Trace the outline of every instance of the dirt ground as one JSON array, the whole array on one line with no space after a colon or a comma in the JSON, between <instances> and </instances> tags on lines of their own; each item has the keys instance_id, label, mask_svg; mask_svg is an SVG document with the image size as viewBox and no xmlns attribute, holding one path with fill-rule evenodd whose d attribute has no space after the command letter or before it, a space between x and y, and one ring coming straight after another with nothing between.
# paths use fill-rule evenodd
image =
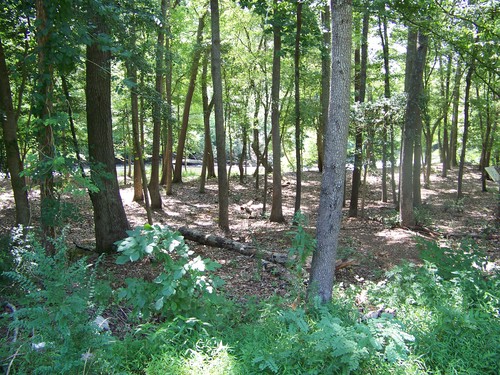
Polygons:
<instances>
[{"instance_id":1,"label":"dirt ground","mask_svg":"<svg viewBox=\"0 0 500 375\"><path fill-rule=\"evenodd\" d=\"M430 189L422 189L423 206L418 215L423 227L416 231L397 227L397 214L392 203L381 203L381 186L379 174L371 171L368 175L363 218L349 218L345 207L338 256L351 261L349 265L336 273L337 282L357 282L363 279L377 280L383 277L385 271L404 261L420 263L416 242L417 237L423 237L451 244L462 239L467 235L472 236L496 263L500 263L500 235L494 221L498 188L492 181L488 182L488 193L481 192L480 175L475 167L469 166L466 171L463 188L465 195L463 200L456 204L456 190L457 170L452 170L447 178L440 177L440 169L433 170ZM286 254L291 244L290 235L295 196L295 174L285 174L283 178L283 209L287 224L270 223L268 219L271 202L271 190L267 190L267 215L262 215L263 177L260 176L260 190L256 191L254 177L248 176L242 185L236 177L231 179L230 198L230 238L243 243L250 243L258 248ZM214 248L188 242L193 251L218 262L223 266L216 272L225 282L223 289L227 295L238 300L245 300L253 296L263 298L275 295L286 295L291 291L288 282L266 269L258 258L245 256L229 250ZM170 196L162 195L164 208L153 213L155 224L167 225L173 228L184 226L211 234L224 235L217 227L218 204L216 180L209 180L204 194L199 194L199 179L193 179L174 186L174 194ZM68 243L93 247L93 225L91 204L86 193L78 197L64 198L73 202L79 213L79 220L71 222L67 230ZM303 174L302 210L307 219L307 231L314 235L318 207L321 175L317 172L309 171ZM14 223L14 205L9 181L3 177L0 181L0 234L5 235ZM121 187L122 198L131 227L147 223L143 204L132 201L133 187L129 185ZM125 277L147 276L151 271L147 264L134 264L126 267L114 265L112 257L108 258L103 266L115 274L117 282ZM34 189L30 194L33 206L33 222L36 227L39 216L37 193ZM348 198L350 190L350 172L348 172ZM389 190L389 202L393 198Z\"/></svg>"}]
</instances>

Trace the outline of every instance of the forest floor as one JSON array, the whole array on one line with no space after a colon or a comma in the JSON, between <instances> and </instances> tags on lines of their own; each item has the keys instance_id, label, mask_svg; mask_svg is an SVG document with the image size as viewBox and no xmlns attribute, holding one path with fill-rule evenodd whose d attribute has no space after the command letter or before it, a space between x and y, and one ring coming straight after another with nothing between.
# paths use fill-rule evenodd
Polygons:
<instances>
[{"instance_id":1,"label":"forest floor","mask_svg":"<svg viewBox=\"0 0 500 375\"><path fill-rule=\"evenodd\" d=\"M351 283L363 280L380 280L391 267L406 261L421 263L417 243L419 237L449 243L459 242L469 236L473 238L495 263L500 264L500 235L494 221L498 189L494 182L488 180L488 193L481 192L480 175L475 167L468 166L464 178L464 199L456 202L457 169L450 171L447 178L440 177L440 169L433 170L430 189L422 189L423 207L417 212L421 226L420 230L411 230L397 226L397 214L392 203L381 203L381 186L379 173L371 171L368 176L363 217L347 218L348 207L344 208L344 218L340 232L339 258L351 260L348 266L339 270L336 275L337 282ZM251 243L255 248L286 254L291 245L291 237L295 191L295 174L284 174L283 179L283 210L287 223L269 223L268 215L262 215L262 194L263 179L260 175L260 189L255 191L255 179L249 175L243 185L236 177L231 179L230 198L230 220L231 232L228 236L217 228L218 209L216 179L208 180L205 194L199 194L199 178L173 186L174 194L170 196L163 195L163 209L152 212L155 224L167 225L173 228L187 227L211 234L227 237L243 243ZM277 295L286 296L290 291L290 286L284 278L265 268L260 258L242 255L233 251L210 247L187 241L191 249L203 257L217 261L223 266L215 273L225 281L223 288L226 295L239 301L254 297L259 299ZM66 231L68 242L89 247L93 246L93 228L92 207L87 194L63 198L75 203L79 217L70 224ZM302 211L307 219L306 229L314 237L321 178L319 172L309 171L303 174ZM15 215L13 199L8 179L1 178L0 183L0 235L5 236L14 223ZM148 262L117 267L109 256L103 267L114 275L114 285L119 285L125 277L143 277L150 280L152 272ZM132 201L133 186L122 186L122 197L131 227L147 223L143 204ZM39 217L37 193L34 189L29 195L32 200L34 223L36 227ZM270 213L272 192L269 188L267 194L267 212ZM348 171L348 198L350 190L350 171ZM389 202L392 198L389 184Z\"/></svg>"}]
</instances>

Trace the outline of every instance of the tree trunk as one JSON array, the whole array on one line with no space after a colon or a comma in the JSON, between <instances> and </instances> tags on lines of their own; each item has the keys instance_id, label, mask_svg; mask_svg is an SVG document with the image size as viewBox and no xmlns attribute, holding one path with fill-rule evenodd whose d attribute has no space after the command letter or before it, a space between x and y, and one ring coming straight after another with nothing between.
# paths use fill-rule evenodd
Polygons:
<instances>
[{"instance_id":1,"label":"tree trunk","mask_svg":"<svg viewBox=\"0 0 500 375\"><path fill-rule=\"evenodd\" d=\"M368 47L367 43L369 22L369 13L365 11L362 22L361 42L361 46L358 45L355 51L355 101L359 103L364 103L365 99L366 87L367 61ZM359 191L361 184L361 180L363 145L363 124L356 124L355 143L354 170L353 168L351 194L349 209L349 217L358 217L358 211Z\"/></svg>"},{"instance_id":2,"label":"tree trunk","mask_svg":"<svg viewBox=\"0 0 500 375\"><path fill-rule=\"evenodd\" d=\"M379 15L379 34L381 39L384 67L384 96L387 100L391 97L390 82L389 51L387 27L387 18L384 16L382 21ZM388 134L387 130L389 126L388 112L389 108L388 104L384 104L384 121L382 139L382 198L382 202L387 202L388 198L387 187L387 152ZM392 171L394 170L394 165L391 165ZM393 198L395 195L395 188L393 191ZM392 175L392 179L394 180L394 175Z\"/></svg>"},{"instance_id":3,"label":"tree trunk","mask_svg":"<svg viewBox=\"0 0 500 375\"><path fill-rule=\"evenodd\" d=\"M273 149L273 180L272 203L270 218L270 222L284 222L285 220L283 215L282 206L281 167L281 149L280 126L280 91L281 59L281 26L278 19L278 0L273 0L274 11L273 30L273 60L272 77L271 100L272 145Z\"/></svg>"},{"instance_id":4,"label":"tree trunk","mask_svg":"<svg viewBox=\"0 0 500 375\"><path fill-rule=\"evenodd\" d=\"M330 101L328 121L325 133L324 173L322 177L317 227L317 248L313 255L308 293L308 298L311 299L317 296L324 302L330 301L332 294L332 290L335 273L335 264L342 214L342 205L348 132L350 119L350 80L351 58L352 28L352 12L351 1L332 0L332 73L330 91Z\"/></svg>"},{"instance_id":5,"label":"tree trunk","mask_svg":"<svg viewBox=\"0 0 500 375\"><path fill-rule=\"evenodd\" d=\"M170 21L171 1L167 0L166 4L167 10L167 27L166 44L165 42L166 49L165 53L166 59L165 90L166 103L167 109L167 116L166 143L163 164L164 166L162 176L160 183L166 186L166 195L172 195L172 189L173 169L172 165L173 151L173 130L172 107L172 74L173 68L171 48L171 32Z\"/></svg>"},{"instance_id":6,"label":"tree trunk","mask_svg":"<svg viewBox=\"0 0 500 375\"><path fill-rule=\"evenodd\" d=\"M173 183L178 183L182 182L182 163L189 121L190 109L195 88L196 80L198 71L199 63L201 57L202 49L201 43L202 43L203 32L207 11L199 19L199 20L191 67L189 84L184 106L182 120L181 128L178 140L177 150L174 170Z\"/></svg>"},{"instance_id":7,"label":"tree trunk","mask_svg":"<svg viewBox=\"0 0 500 375\"><path fill-rule=\"evenodd\" d=\"M459 62L457 65L455 76L453 94L452 93L453 101L452 118L450 140L450 151L448 157L448 167L455 167L458 165L457 156L458 130L459 103L460 99L460 83L462 75L462 70Z\"/></svg>"},{"instance_id":8,"label":"tree trunk","mask_svg":"<svg viewBox=\"0 0 500 375\"><path fill-rule=\"evenodd\" d=\"M144 200L148 223L153 226L152 214L151 214L149 197L147 188L148 184L140 139L139 118L138 101L137 86L131 87L131 106L132 128L132 133L134 152L134 201L138 201L135 198L137 196L141 198L140 201ZM137 85L137 69L133 63L127 63L127 68L129 79Z\"/></svg>"},{"instance_id":9,"label":"tree trunk","mask_svg":"<svg viewBox=\"0 0 500 375\"><path fill-rule=\"evenodd\" d=\"M44 0L36 0L36 13L37 23L36 34L38 53L38 69L37 86L36 90L38 99L34 111L35 115L40 121L37 128L37 134L39 149L39 161L41 164L48 163L40 177L41 223L44 238L43 243L50 253L53 251L53 245L49 238L55 238L55 225L54 218L56 215L52 207L57 205L57 200L54 193L54 172L51 165L55 155L53 129L51 124L47 122L52 113L53 71L53 66L50 60L52 31L51 30L52 20L48 19L46 4Z\"/></svg>"},{"instance_id":10,"label":"tree trunk","mask_svg":"<svg viewBox=\"0 0 500 375\"><path fill-rule=\"evenodd\" d=\"M25 226L29 226L31 217L25 178L20 174L23 170L17 137L17 124L16 115L13 106L11 89L8 70L2 42L0 38L0 117L2 125L3 134L7 163L7 167L10 174L11 182L14 196L16 215L16 223Z\"/></svg>"},{"instance_id":11,"label":"tree trunk","mask_svg":"<svg viewBox=\"0 0 500 375\"><path fill-rule=\"evenodd\" d=\"M220 43L221 45L219 22L219 9L218 0L210 0L212 35L212 45L211 49L212 59L211 66L213 86L215 121L218 174L218 180L219 220L218 224L221 229L227 232L229 231L229 216L228 214L229 204L228 200L229 188L226 165L225 129L224 129L222 76L221 67L221 58Z\"/></svg>"},{"instance_id":12,"label":"tree trunk","mask_svg":"<svg viewBox=\"0 0 500 375\"><path fill-rule=\"evenodd\" d=\"M463 197L463 193L462 189L465 160L468 136L469 126L470 125L469 120L470 95L470 91L472 79L475 67L474 63L472 62L468 70L466 77L465 85L464 110L464 127L463 132L462 143L458 176L457 199L461 199Z\"/></svg>"},{"instance_id":13,"label":"tree trunk","mask_svg":"<svg viewBox=\"0 0 500 375\"><path fill-rule=\"evenodd\" d=\"M204 149L202 165L202 170L200 180L200 186L199 193L205 193L205 183L207 179L207 169L208 171L208 177L214 177L210 175L211 169L213 172L213 153L210 130L210 116L213 105L213 99L209 104L208 97L207 75L208 71L208 55L209 51L207 50L203 60L201 83L204 129Z\"/></svg>"},{"instance_id":14,"label":"tree trunk","mask_svg":"<svg viewBox=\"0 0 500 375\"><path fill-rule=\"evenodd\" d=\"M402 137L401 163L400 170L400 221L401 225L411 227L415 225L415 220L413 210L413 165L415 130L416 123L420 118L419 102L420 98L420 93L415 91L420 87L422 80L421 72L417 71L416 61L417 49L416 44L418 36L417 32L413 28L409 28L408 33L408 39L405 76L405 91L408 95L405 116L405 120Z\"/></svg>"},{"instance_id":15,"label":"tree trunk","mask_svg":"<svg viewBox=\"0 0 500 375\"><path fill-rule=\"evenodd\" d=\"M330 57L331 49L331 41L330 24L331 20L330 13L330 7L327 3L323 8L321 12L321 19L323 31L322 35L323 39L321 49L321 86L320 99L321 111L319 121L317 137L318 161L318 167L320 174L323 170L324 150L324 131L326 127L328 113L329 97L330 74L331 66L331 55Z\"/></svg>"},{"instance_id":16,"label":"tree trunk","mask_svg":"<svg viewBox=\"0 0 500 375\"><path fill-rule=\"evenodd\" d=\"M93 43L87 46L86 57L86 85L85 89L86 101L87 124L89 155L93 166L91 176L100 191L91 193L91 199L94 211L94 219L97 251L108 252L113 251L113 246L115 242L126 237L126 231L129 227L120 194L116 171L112 132L111 95L111 66L110 61L111 55L109 49L103 50L99 45L97 35L107 33L107 23L102 17L96 14L92 22L96 28Z\"/></svg>"},{"instance_id":17,"label":"tree trunk","mask_svg":"<svg viewBox=\"0 0 500 375\"><path fill-rule=\"evenodd\" d=\"M443 134L442 157L442 170L441 177L447 177L447 171L449 168L449 152L450 154L449 146L448 123L448 114L450 102L450 90L451 70L451 66L452 58L449 54L448 59L446 66L446 77L442 79L441 93L444 98L443 111Z\"/></svg>"},{"instance_id":18,"label":"tree trunk","mask_svg":"<svg viewBox=\"0 0 500 375\"><path fill-rule=\"evenodd\" d=\"M301 123L300 118L301 114L300 107L300 37L302 22L302 2L298 1L296 10L297 14L295 47L294 56L294 73L295 95L295 131L296 165L296 186L295 205L294 212L297 213L300 211L301 201L302 179L302 162L301 158L302 154L302 146Z\"/></svg>"}]
</instances>

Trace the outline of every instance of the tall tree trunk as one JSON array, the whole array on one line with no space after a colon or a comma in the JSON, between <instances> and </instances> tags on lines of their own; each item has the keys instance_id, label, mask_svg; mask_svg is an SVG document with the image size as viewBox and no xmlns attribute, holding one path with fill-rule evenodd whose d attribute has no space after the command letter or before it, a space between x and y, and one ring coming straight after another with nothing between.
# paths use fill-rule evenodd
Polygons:
<instances>
[{"instance_id":1,"label":"tall tree trunk","mask_svg":"<svg viewBox=\"0 0 500 375\"><path fill-rule=\"evenodd\" d=\"M402 138L401 162L400 171L400 203L399 212L401 225L411 227L415 225L415 220L413 210L413 166L414 146L416 121L420 121L420 111L419 106L420 94L417 90L421 87L422 79L422 71L418 71L416 62L417 54L417 49L416 45L418 36L417 32L414 28L409 28L408 33L408 39L405 76L405 91L408 95L406 109Z\"/></svg>"},{"instance_id":2,"label":"tall tree trunk","mask_svg":"<svg viewBox=\"0 0 500 375\"><path fill-rule=\"evenodd\" d=\"M274 14L273 29L273 60L272 77L271 100L272 145L273 149L273 180L272 203L270 218L270 222L285 222L282 209L281 163L281 149L280 126L280 91L281 59L281 26L278 19L278 0L273 0L273 10Z\"/></svg>"},{"instance_id":3,"label":"tall tree trunk","mask_svg":"<svg viewBox=\"0 0 500 375\"><path fill-rule=\"evenodd\" d=\"M7 166L10 176L14 196L16 215L16 223L25 226L30 225L30 209L26 186L25 178L20 174L23 170L17 137L17 122L12 100L12 95L6 59L1 38L0 40L0 119L2 124L3 136L3 140L5 147Z\"/></svg>"},{"instance_id":4,"label":"tall tree trunk","mask_svg":"<svg viewBox=\"0 0 500 375\"><path fill-rule=\"evenodd\" d=\"M52 161L55 156L53 129L51 124L47 122L52 112L53 72L53 66L50 60L51 48L50 42L52 37L52 33L51 29L52 21L48 19L47 8L47 3L43 0L36 0L36 8L37 26L36 33L38 53L38 69L37 90L38 98L35 109L35 115L39 120L37 131L37 135L39 147L39 157L40 163L50 166ZM54 172L51 167L44 167L44 172L40 177L41 221L43 234L44 238L43 243L50 253L53 251L53 246L49 238L55 238L54 218L55 214L53 207L57 205L54 190Z\"/></svg>"},{"instance_id":5,"label":"tall tree trunk","mask_svg":"<svg viewBox=\"0 0 500 375\"><path fill-rule=\"evenodd\" d=\"M218 182L219 218L218 226L225 231L229 231L229 218L228 213L229 201L228 203L229 188L226 165L226 158L225 135L223 109L223 97L220 43L221 45L219 22L219 9L218 0L210 0L212 35L212 45L211 49L212 57L211 66L213 85L214 104L216 137L217 158L218 170Z\"/></svg>"},{"instance_id":6,"label":"tall tree trunk","mask_svg":"<svg viewBox=\"0 0 500 375\"><path fill-rule=\"evenodd\" d=\"M344 183L348 133L350 118L350 78L352 31L352 9L350 0L332 0L332 75L331 79L329 115L325 136L324 170L322 178L317 227L317 248L313 255L308 293L309 300L317 296L324 302L331 300L335 271L335 264L342 214L343 187Z\"/></svg>"},{"instance_id":7,"label":"tall tree trunk","mask_svg":"<svg viewBox=\"0 0 500 375\"><path fill-rule=\"evenodd\" d=\"M163 69L164 55L164 46L166 22L166 0L161 0L161 16L157 39L156 52L155 85L155 95L152 106L153 114L153 139L151 165L151 175L148 187L151 199L151 209L162 209L162 201L160 193L159 179L160 165L160 144L161 136L162 114L162 106L164 90L163 81L164 67Z\"/></svg>"},{"instance_id":8,"label":"tall tree trunk","mask_svg":"<svg viewBox=\"0 0 500 375\"><path fill-rule=\"evenodd\" d=\"M443 111L443 135L442 158L442 170L441 177L447 177L447 171L449 168L449 152L450 154L449 145L448 120L448 116L450 101L450 90L451 70L451 66L452 58L449 54L448 59L446 66L446 76L442 78L441 93L444 98Z\"/></svg>"},{"instance_id":9,"label":"tall tree trunk","mask_svg":"<svg viewBox=\"0 0 500 375\"><path fill-rule=\"evenodd\" d=\"M98 43L99 38L97 36L108 32L106 20L96 12L92 22L95 26L95 34L92 39L93 43L87 46L86 57L86 88L85 86L89 158L96 168L92 168L91 177L98 187L100 191L91 193L91 199L94 211L94 218L97 251L108 252L113 251L113 246L115 242L126 237L129 226L123 206L118 185L113 144L111 104L111 66L110 61L111 55L109 49L103 49Z\"/></svg>"},{"instance_id":10,"label":"tall tree trunk","mask_svg":"<svg viewBox=\"0 0 500 375\"><path fill-rule=\"evenodd\" d=\"M381 20L381 16L379 16L378 21L379 29L379 33L381 40L383 56L384 70L384 97L389 100L391 96L390 83L389 52L387 26L387 20L385 16ZM388 116L389 108L388 104L384 104L384 120L382 138L382 196L381 198L382 202L387 202L388 198L387 185L387 155L388 133L389 121ZM393 191L393 198L395 195L395 188ZM394 167L392 164L392 171Z\"/></svg>"},{"instance_id":11,"label":"tall tree trunk","mask_svg":"<svg viewBox=\"0 0 500 375\"><path fill-rule=\"evenodd\" d=\"M241 139L242 143L242 150L238 160L239 176L239 181L242 185L244 182L246 168L245 165L245 160L247 156L248 150L248 136L249 120L247 115L245 114L243 119ZM245 102L245 113L248 113L248 109L249 95L246 95Z\"/></svg>"},{"instance_id":12,"label":"tall tree trunk","mask_svg":"<svg viewBox=\"0 0 500 375\"><path fill-rule=\"evenodd\" d=\"M172 195L172 189L173 169L172 165L173 151L173 129L172 106L172 80L173 68L171 48L171 32L170 21L171 1L167 0L166 4L167 10L167 23L166 44L165 42L166 49L165 53L166 59L165 86L165 94L167 110L167 116L166 143L163 164L164 166L162 175L161 184L166 186L166 195Z\"/></svg>"},{"instance_id":13,"label":"tall tree trunk","mask_svg":"<svg viewBox=\"0 0 500 375\"><path fill-rule=\"evenodd\" d=\"M485 117L486 127L482 141L481 156L480 160L481 182L481 186L482 192L487 192L487 173L485 168L489 166L489 161L488 156L490 153L490 147L491 141L493 137L492 132L492 120L490 98L490 89L486 87L486 94L485 92L486 100ZM489 84L491 84L491 75L490 77ZM477 92L479 100L479 91L478 94Z\"/></svg>"},{"instance_id":14,"label":"tall tree trunk","mask_svg":"<svg viewBox=\"0 0 500 375\"><path fill-rule=\"evenodd\" d=\"M173 182L178 183L182 182L182 164L189 121L190 109L194 92L200 59L202 52L202 41L204 25L207 12L205 12L199 19L195 45L194 47L190 73L190 78L183 111L181 128L178 140L177 150L174 171Z\"/></svg>"},{"instance_id":15,"label":"tall tree trunk","mask_svg":"<svg viewBox=\"0 0 500 375\"><path fill-rule=\"evenodd\" d=\"M452 118L450 140L450 151L448 157L448 167L456 167L458 164L457 158L458 130L459 103L460 101L460 84L462 75L462 71L460 63L458 63L456 69L454 83L453 93L452 95L453 99Z\"/></svg>"},{"instance_id":16,"label":"tall tree trunk","mask_svg":"<svg viewBox=\"0 0 500 375\"><path fill-rule=\"evenodd\" d=\"M462 190L465 159L467 144L469 128L470 123L469 119L470 95L470 91L472 80L472 76L474 72L475 68L474 62L472 62L469 67L466 77L465 84L464 111L464 123L460 161L458 174L457 195L457 199L461 199L463 196L463 192Z\"/></svg>"},{"instance_id":17,"label":"tall tree trunk","mask_svg":"<svg viewBox=\"0 0 500 375\"><path fill-rule=\"evenodd\" d=\"M208 97L208 87L207 83L208 63L208 55L209 51L208 50L203 59L201 83L204 129L204 149L201 175L200 180L200 193L205 193L205 183L207 179L207 170L209 172L208 177L214 177L210 175L210 164L213 172L213 153L210 130L210 116L213 106L213 99L209 104Z\"/></svg>"},{"instance_id":18,"label":"tall tree trunk","mask_svg":"<svg viewBox=\"0 0 500 375\"><path fill-rule=\"evenodd\" d=\"M300 107L300 38L302 22L302 2L298 1L296 10L297 14L295 47L294 58L294 74L295 96L295 137L296 159L296 186L295 205L294 212L297 213L300 211L301 202L302 180L302 162L301 158L302 154L302 146L301 123L300 118L301 114Z\"/></svg>"},{"instance_id":19,"label":"tall tree trunk","mask_svg":"<svg viewBox=\"0 0 500 375\"><path fill-rule=\"evenodd\" d=\"M150 206L149 196L147 188L148 184L140 137L139 116L137 86L137 69L132 61L131 63L127 63L127 70L129 78L136 85L131 88L131 106L132 128L132 133L134 153L134 201L144 200L148 223L153 226L153 221ZM136 200L136 196L142 198Z\"/></svg>"},{"instance_id":20,"label":"tall tree trunk","mask_svg":"<svg viewBox=\"0 0 500 375\"><path fill-rule=\"evenodd\" d=\"M361 37L361 45L356 47L355 54L355 101L359 103L364 103L365 99L366 87L367 63L368 53L368 40L369 14L366 10L363 15ZM351 195L349 209L349 217L358 217L358 209L359 191L361 184L361 178L363 146L363 125L358 123L356 127L355 140L355 146L354 167L352 177Z\"/></svg>"},{"instance_id":21,"label":"tall tree trunk","mask_svg":"<svg viewBox=\"0 0 500 375\"><path fill-rule=\"evenodd\" d=\"M326 127L328 113L330 76L331 64L331 41L330 24L331 20L330 11L330 6L326 3L321 12L321 19L323 31L322 36L323 39L321 49L321 86L320 99L321 109L317 137L318 159L318 167L320 174L323 170L324 148L324 131Z\"/></svg>"}]
</instances>

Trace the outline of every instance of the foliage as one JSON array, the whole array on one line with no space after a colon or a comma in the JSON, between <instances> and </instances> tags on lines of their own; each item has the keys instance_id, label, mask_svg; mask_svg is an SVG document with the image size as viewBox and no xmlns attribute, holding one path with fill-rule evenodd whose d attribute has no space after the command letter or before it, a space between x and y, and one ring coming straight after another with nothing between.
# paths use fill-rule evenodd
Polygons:
<instances>
[{"instance_id":1,"label":"foliage","mask_svg":"<svg viewBox=\"0 0 500 375\"><path fill-rule=\"evenodd\" d=\"M314 237L303 228L307 225L307 217L299 211L294 215L294 230L287 233L291 238L292 244L288 251L288 257L290 261L289 267L296 273L300 274L303 270L306 264L306 260L311 256L316 247L316 241Z\"/></svg>"},{"instance_id":2,"label":"foliage","mask_svg":"<svg viewBox=\"0 0 500 375\"><path fill-rule=\"evenodd\" d=\"M186 313L192 314L203 306L204 301L214 292L214 288L219 284L219 280L213 280L203 274L207 271L213 271L220 266L216 263L198 256L193 258L193 251L189 250L182 236L166 227L146 225L127 232L129 237L116 243L118 247L117 251L122 254L117 257L117 264L140 261L148 257L162 266L163 270L156 276L152 282L136 278L126 278L127 286L119 291L119 298L127 301L133 307L134 313L137 317L147 319L154 315L158 315L162 317L171 317Z\"/></svg>"},{"instance_id":3,"label":"foliage","mask_svg":"<svg viewBox=\"0 0 500 375\"><path fill-rule=\"evenodd\" d=\"M386 281L369 287L371 303L381 303L397 307L399 317L407 326L416 339L413 354L421 357L427 368L440 373L474 373L489 374L498 373L500 368L497 359L500 355L500 325L498 324L500 303L500 274L497 270L485 272L486 259L473 245L465 243L458 249L442 248L432 242L422 242L420 246L425 264L421 268L410 264L396 268L388 273Z\"/></svg>"},{"instance_id":4,"label":"foliage","mask_svg":"<svg viewBox=\"0 0 500 375\"><path fill-rule=\"evenodd\" d=\"M25 239L18 237L12 248L12 252L15 262L15 269L3 273L22 290L20 295L10 295L12 306L17 306L10 316L4 315L4 322L10 321L9 327L10 331L9 340L1 349L3 357L11 361L11 369L18 373L48 374L59 373L84 373L90 369L97 371L106 367L111 359L107 355L107 349L110 343L110 335L106 332L101 332L94 321L100 310L94 302L96 298L96 269L101 260L97 259L95 265L87 264L87 259L83 258L76 262L70 264L67 259L67 249L64 243L64 237L54 242L56 252L54 256L47 255L44 247L29 233Z\"/></svg>"}]
</instances>

